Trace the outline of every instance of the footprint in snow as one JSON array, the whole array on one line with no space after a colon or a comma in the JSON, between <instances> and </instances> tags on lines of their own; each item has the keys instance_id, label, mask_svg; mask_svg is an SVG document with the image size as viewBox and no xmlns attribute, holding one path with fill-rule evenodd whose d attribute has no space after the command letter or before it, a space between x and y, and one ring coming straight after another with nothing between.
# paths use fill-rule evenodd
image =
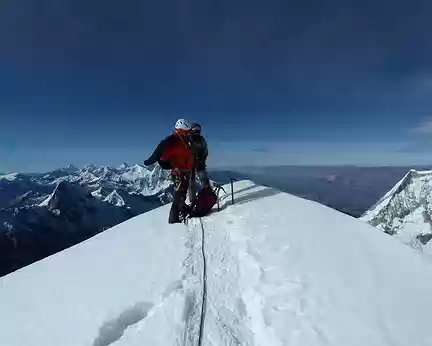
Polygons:
<instances>
[{"instance_id":1,"label":"footprint in snow","mask_svg":"<svg viewBox=\"0 0 432 346\"><path fill-rule=\"evenodd\" d=\"M99 336L94 340L93 346L107 346L111 344L120 339L123 335L125 330L132 325L136 324L142 320L147 316L149 311L153 306L153 304L146 302L141 302L128 309L123 312L116 318L112 320L108 321L103 324L99 330Z\"/></svg>"}]
</instances>

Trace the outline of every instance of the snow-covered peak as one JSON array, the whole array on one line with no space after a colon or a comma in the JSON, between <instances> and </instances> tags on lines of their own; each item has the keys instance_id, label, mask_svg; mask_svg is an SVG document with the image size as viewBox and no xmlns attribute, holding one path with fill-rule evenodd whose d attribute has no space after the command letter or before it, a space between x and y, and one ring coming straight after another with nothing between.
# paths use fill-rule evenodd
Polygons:
<instances>
[{"instance_id":1,"label":"snow-covered peak","mask_svg":"<svg viewBox=\"0 0 432 346\"><path fill-rule=\"evenodd\" d=\"M98 169L99 166L94 164L89 164L85 165L82 169L82 170L91 171L97 169Z\"/></svg>"},{"instance_id":2,"label":"snow-covered peak","mask_svg":"<svg viewBox=\"0 0 432 346\"><path fill-rule=\"evenodd\" d=\"M125 202L123 198L120 196L116 190L113 190L104 200L104 201L116 206L120 207L125 206Z\"/></svg>"},{"instance_id":3,"label":"snow-covered peak","mask_svg":"<svg viewBox=\"0 0 432 346\"><path fill-rule=\"evenodd\" d=\"M155 165L151 171L149 178L149 182L144 188L141 193L144 195L151 195L155 192L153 191L157 191L159 192L168 188L172 183L168 173L162 169L159 165Z\"/></svg>"},{"instance_id":4,"label":"snow-covered peak","mask_svg":"<svg viewBox=\"0 0 432 346\"><path fill-rule=\"evenodd\" d=\"M139 175L140 174L148 174L149 170L145 167L138 164L136 164L134 165L129 167L129 171Z\"/></svg>"},{"instance_id":5,"label":"snow-covered peak","mask_svg":"<svg viewBox=\"0 0 432 346\"><path fill-rule=\"evenodd\" d=\"M373 215L373 211L377 212L378 211L387 206L388 204L395 195L402 190L408 185L411 180L413 176L417 176L420 174L428 174L428 172L427 171L421 172L419 172L413 169L411 169L399 182L395 184L395 186L382 197L370 210L364 214Z\"/></svg>"},{"instance_id":6,"label":"snow-covered peak","mask_svg":"<svg viewBox=\"0 0 432 346\"><path fill-rule=\"evenodd\" d=\"M230 196L221 196L222 210L200 220L191 220L188 225L167 225L168 205L129 220L80 244L0 279L0 319L2 326L0 345L16 346L135 345L198 345L201 339L201 345L305 345L324 346L369 345L384 346L405 345L430 346L432 338L429 320L432 302L427 293L432 290L432 266L430 261L400 243L360 221L318 204L246 182L238 182L235 186L235 205L230 205Z\"/></svg>"},{"instance_id":7,"label":"snow-covered peak","mask_svg":"<svg viewBox=\"0 0 432 346\"><path fill-rule=\"evenodd\" d=\"M60 168L60 169L57 170L60 171L68 173L74 173L79 171L79 169L75 166L71 164L68 165L68 166Z\"/></svg>"},{"instance_id":8,"label":"snow-covered peak","mask_svg":"<svg viewBox=\"0 0 432 346\"><path fill-rule=\"evenodd\" d=\"M91 194L94 198L95 197L99 199L103 199L102 198L104 194L103 193L103 188L101 187L91 192Z\"/></svg>"},{"instance_id":9,"label":"snow-covered peak","mask_svg":"<svg viewBox=\"0 0 432 346\"><path fill-rule=\"evenodd\" d=\"M130 167L121 174L122 178L126 181L132 182L143 178L148 178L150 174L149 170L146 168L139 165L135 165Z\"/></svg>"},{"instance_id":10,"label":"snow-covered peak","mask_svg":"<svg viewBox=\"0 0 432 346\"><path fill-rule=\"evenodd\" d=\"M404 242L414 247L425 251L432 254L432 244L428 244L429 240L432 239L432 171L417 171L412 169L387 193L369 210L363 215L361 219L387 233L395 236Z\"/></svg>"},{"instance_id":11,"label":"snow-covered peak","mask_svg":"<svg viewBox=\"0 0 432 346\"><path fill-rule=\"evenodd\" d=\"M17 173L10 173L6 174L0 175L0 180L4 179L5 180L11 181L16 180L19 174Z\"/></svg>"},{"instance_id":12,"label":"snow-covered peak","mask_svg":"<svg viewBox=\"0 0 432 346\"><path fill-rule=\"evenodd\" d=\"M121 164L118 168L121 170L128 168L130 166L126 163L122 163L124 164Z\"/></svg>"},{"instance_id":13,"label":"snow-covered peak","mask_svg":"<svg viewBox=\"0 0 432 346\"><path fill-rule=\"evenodd\" d=\"M83 168L83 171L88 172L89 172L98 176L100 176L104 174L110 170L112 168L108 166L106 166L88 165Z\"/></svg>"},{"instance_id":14,"label":"snow-covered peak","mask_svg":"<svg viewBox=\"0 0 432 346\"><path fill-rule=\"evenodd\" d=\"M90 197L90 193L89 195L82 186L76 183L70 183L65 181L61 181L54 190L52 194L39 205L44 206L51 210L68 210L71 204L81 203L85 203L86 199Z\"/></svg>"}]
</instances>

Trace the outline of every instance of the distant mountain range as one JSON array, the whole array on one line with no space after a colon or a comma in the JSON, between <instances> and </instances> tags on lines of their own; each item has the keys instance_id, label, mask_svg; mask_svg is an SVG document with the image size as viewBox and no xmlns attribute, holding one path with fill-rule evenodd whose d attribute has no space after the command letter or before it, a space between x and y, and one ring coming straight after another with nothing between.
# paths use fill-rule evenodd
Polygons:
<instances>
[{"instance_id":1,"label":"distant mountain range","mask_svg":"<svg viewBox=\"0 0 432 346\"><path fill-rule=\"evenodd\" d=\"M158 207L171 201L173 190L167 175L159 166L155 166L150 170L139 165L129 166L124 164L118 168L90 165L81 169L71 166L42 174L4 174L0 176L0 276L73 245L131 217Z\"/></svg>"}]
</instances>

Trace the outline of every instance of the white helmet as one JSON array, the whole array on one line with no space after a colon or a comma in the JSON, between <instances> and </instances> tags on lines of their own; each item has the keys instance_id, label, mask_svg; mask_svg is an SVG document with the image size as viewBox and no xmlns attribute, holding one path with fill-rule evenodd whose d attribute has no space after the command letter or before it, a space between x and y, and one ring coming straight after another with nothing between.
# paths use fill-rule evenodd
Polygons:
<instances>
[{"instance_id":1,"label":"white helmet","mask_svg":"<svg viewBox=\"0 0 432 346\"><path fill-rule=\"evenodd\" d=\"M175 129L178 130L189 130L191 129L191 125L187 120L183 119L178 119L175 125Z\"/></svg>"}]
</instances>

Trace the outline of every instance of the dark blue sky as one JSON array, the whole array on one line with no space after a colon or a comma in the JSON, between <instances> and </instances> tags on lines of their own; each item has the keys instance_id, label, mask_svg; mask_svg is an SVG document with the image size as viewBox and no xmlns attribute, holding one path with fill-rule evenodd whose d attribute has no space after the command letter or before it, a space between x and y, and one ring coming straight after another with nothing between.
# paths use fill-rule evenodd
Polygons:
<instances>
[{"instance_id":1,"label":"dark blue sky","mask_svg":"<svg viewBox=\"0 0 432 346\"><path fill-rule=\"evenodd\" d=\"M154 1L10 0L0 4L0 171L40 171L72 163L79 165L87 163L113 164L142 162L150 153L159 140L171 132L175 120L180 117L201 122L210 145L212 166L226 166L242 164L400 164L431 163L432 123L432 1L412 1L295 1Z\"/></svg>"}]
</instances>

